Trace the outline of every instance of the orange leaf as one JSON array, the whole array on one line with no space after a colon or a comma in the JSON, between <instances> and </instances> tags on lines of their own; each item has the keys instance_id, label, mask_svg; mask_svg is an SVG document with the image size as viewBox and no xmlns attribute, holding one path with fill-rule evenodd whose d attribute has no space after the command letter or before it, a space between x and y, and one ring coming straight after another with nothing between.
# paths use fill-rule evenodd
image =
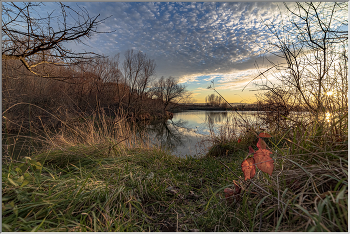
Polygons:
<instances>
[{"instance_id":1,"label":"orange leaf","mask_svg":"<svg viewBox=\"0 0 350 234\"><path fill-rule=\"evenodd\" d=\"M249 158L245 160L242 163L241 167L245 177L245 180L250 179L251 179L255 176L256 170L255 162L254 158Z\"/></svg>"},{"instance_id":2,"label":"orange leaf","mask_svg":"<svg viewBox=\"0 0 350 234\"><path fill-rule=\"evenodd\" d=\"M259 140L257 144L257 147L260 149L266 149L266 145L265 141L260 138L259 139Z\"/></svg>"},{"instance_id":3,"label":"orange leaf","mask_svg":"<svg viewBox=\"0 0 350 234\"><path fill-rule=\"evenodd\" d=\"M266 133L263 132L259 134L259 137L264 138L269 138L272 136Z\"/></svg>"},{"instance_id":4,"label":"orange leaf","mask_svg":"<svg viewBox=\"0 0 350 234\"><path fill-rule=\"evenodd\" d=\"M254 153L254 157L256 165L260 170L269 174L272 175L272 173L274 168L273 159L269 155L273 153L271 151L264 149L260 149Z\"/></svg>"},{"instance_id":5,"label":"orange leaf","mask_svg":"<svg viewBox=\"0 0 350 234\"><path fill-rule=\"evenodd\" d=\"M234 190L230 188L226 188L224 189L225 197L226 198L228 198L234 195Z\"/></svg>"}]
</instances>

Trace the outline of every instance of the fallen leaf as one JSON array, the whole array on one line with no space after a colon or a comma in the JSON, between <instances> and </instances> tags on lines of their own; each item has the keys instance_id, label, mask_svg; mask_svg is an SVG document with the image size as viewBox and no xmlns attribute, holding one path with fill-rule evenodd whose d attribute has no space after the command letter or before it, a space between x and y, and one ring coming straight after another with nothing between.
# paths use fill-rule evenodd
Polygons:
<instances>
[{"instance_id":1,"label":"fallen leaf","mask_svg":"<svg viewBox=\"0 0 350 234\"><path fill-rule=\"evenodd\" d=\"M266 133L263 132L259 134L259 137L264 138L269 138L272 136Z\"/></svg>"},{"instance_id":2,"label":"fallen leaf","mask_svg":"<svg viewBox=\"0 0 350 234\"><path fill-rule=\"evenodd\" d=\"M257 147L260 149L258 150L262 149L266 149L266 145L265 141L260 138L259 139L259 140L257 144Z\"/></svg>"},{"instance_id":3,"label":"fallen leaf","mask_svg":"<svg viewBox=\"0 0 350 234\"><path fill-rule=\"evenodd\" d=\"M252 179L255 175L256 171L255 162L254 158L249 158L245 160L242 163L241 167L245 177L245 180L250 179Z\"/></svg>"},{"instance_id":4,"label":"fallen leaf","mask_svg":"<svg viewBox=\"0 0 350 234\"><path fill-rule=\"evenodd\" d=\"M30 183L30 181L26 180L24 180L20 187L23 187Z\"/></svg>"},{"instance_id":5,"label":"fallen leaf","mask_svg":"<svg viewBox=\"0 0 350 234\"><path fill-rule=\"evenodd\" d=\"M230 188L225 188L224 190L226 201L230 204L233 202L234 198L233 196L235 195L234 192L234 190Z\"/></svg>"},{"instance_id":6,"label":"fallen leaf","mask_svg":"<svg viewBox=\"0 0 350 234\"><path fill-rule=\"evenodd\" d=\"M273 160L269 155L273 153L271 151L264 149L258 149L254 154L254 158L256 166L262 171L272 175L273 169L274 169Z\"/></svg>"},{"instance_id":7,"label":"fallen leaf","mask_svg":"<svg viewBox=\"0 0 350 234\"><path fill-rule=\"evenodd\" d=\"M234 195L234 190L230 188L226 188L224 189L225 197L226 198L230 197Z\"/></svg>"},{"instance_id":8,"label":"fallen leaf","mask_svg":"<svg viewBox=\"0 0 350 234\"><path fill-rule=\"evenodd\" d=\"M8 178L8 181L13 185L17 187L18 186L19 186L15 181L10 178Z\"/></svg>"},{"instance_id":9,"label":"fallen leaf","mask_svg":"<svg viewBox=\"0 0 350 234\"><path fill-rule=\"evenodd\" d=\"M238 139L238 143L242 142L241 141L241 139Z\"/></svg>"}]
</instances>

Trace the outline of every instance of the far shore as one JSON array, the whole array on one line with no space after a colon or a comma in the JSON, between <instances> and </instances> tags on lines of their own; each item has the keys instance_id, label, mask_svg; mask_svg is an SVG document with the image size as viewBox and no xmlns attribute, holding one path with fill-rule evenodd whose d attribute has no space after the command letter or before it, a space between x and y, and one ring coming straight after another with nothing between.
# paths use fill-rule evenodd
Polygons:
<instances>
[{"instance_id":1,"label":"far shore","mask_svg":"<svg viewBox=\"0 0 350 234\"><path fill-rule=\"evenodd\" d=\"M177 106L172 108L172 112L179 112L187 110L198 110L217 111L226 111L230 110L243 111L257 111L261 110L257 105L253 104L245 104L235 105L224 107L218 106L214 106L199 104L180 104Z\"/></svg>"},{"instance_id":2,"label":"far shore","mask_svg":"<svg viewBox=\"0 0 350 234\"><path fill-rule=\"evenodd\" d=\"M231 106L228 105L224 107L220 106L213 106L199 103L199 104L194 103L192 104L179 104L175 106L172 107L170 111L173 113L185 111L190 110L194 110L215 111L264 111L268 111L265 105L265 107L260 105L254 104L231 104ZM303 111L300 107L299 111L296 107L294 111L298 112Z\"/></svg>"}]
</instances>

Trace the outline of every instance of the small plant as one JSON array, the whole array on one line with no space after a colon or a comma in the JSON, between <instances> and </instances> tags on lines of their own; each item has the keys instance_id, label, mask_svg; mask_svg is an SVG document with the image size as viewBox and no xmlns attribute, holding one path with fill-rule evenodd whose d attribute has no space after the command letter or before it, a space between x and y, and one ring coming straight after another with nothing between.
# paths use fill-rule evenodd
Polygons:
<instances>
[{"instance_id":1,"label":"small plant","mask_svg":"<svg viewBox=\"0 0 350 234\"><path fill-rule=\"evenodd\" d=\"M259 140L257 144L258 149L256 152L250 145L249 148L249 152L248 156L252 154L255 156L248 158L243 161L241 167L244 174L245 180L250 179L251 179L255 176L256 172L256 166L262 171L267 173L271 176L274 168L274 163L273 165L274 160L269 155L273 153L270 150L266 149L266 144L264 140L261 139L263 138L267 138L272 137L268 134L266 133L260 133L259 136Z\"/></svg>"},{"instance_id":2,"label":"small plant","mask_svg":"<svg viewBox=\"0 0 350 234\"><path fill-rule=\"evenodd\" d=\"M40 174L42 167L41 163L31 159L30 157L24 157L25 162L16 166L14 172L9 172L7 176L7 178L8 182L9 182L16 187L23 187L27 185L32 181L34 177L30 174L29 170L32 169L32 171L38 170Z\"/></svg>"},{"instance_id":3,"label":"small plant","mask_svg":"<svg viewBox=\"0 0 350 234\"><path fill-rule=\"evenodd\" d=\"M258 136L259 139L257 144L258 150L256 151L249 145L249 153L247 157L252 154L255 156L247 158L241 164L242 170L244 174L245 180L251 179L255 176L256 172L256 166L262 171L272 175L274 167L273 160L269 155L273 153L269 150L265 148L268 146L262 138L270 138L271 135L264 133L260 133ZM228 204L232 203L233 196L240 194L241 190L241 186L237 185L237 184L234 180L235 189L225 188L224 192L226 200L227 200ZM241 139L237 142L240 143Z\"/></svg>"}]
</instances>

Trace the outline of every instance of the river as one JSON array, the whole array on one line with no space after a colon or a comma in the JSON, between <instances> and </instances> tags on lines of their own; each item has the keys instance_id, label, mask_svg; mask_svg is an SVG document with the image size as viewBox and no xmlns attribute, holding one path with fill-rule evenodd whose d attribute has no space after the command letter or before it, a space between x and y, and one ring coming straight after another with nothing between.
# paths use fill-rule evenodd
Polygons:
<instances>
[{"instance_id":1,"label":"river","mask_svg":"<svg viewBox=\"0 0 350 234\"><path fill-rule=\"evenodd\" d=\"M222 134L233 134L238 136L245 130L244 125L248 123L252 125L258 124L259 120L256 115L256 111L187 111L175 113L172 119L160 123L148 125L147 130L150 136L150 140L153 144L161 147L169 151L173 154L180 157L191 156L199 156L208 152L208 150L212 144L211 139L214 136Z\"/></svg>"}]
</instances>

